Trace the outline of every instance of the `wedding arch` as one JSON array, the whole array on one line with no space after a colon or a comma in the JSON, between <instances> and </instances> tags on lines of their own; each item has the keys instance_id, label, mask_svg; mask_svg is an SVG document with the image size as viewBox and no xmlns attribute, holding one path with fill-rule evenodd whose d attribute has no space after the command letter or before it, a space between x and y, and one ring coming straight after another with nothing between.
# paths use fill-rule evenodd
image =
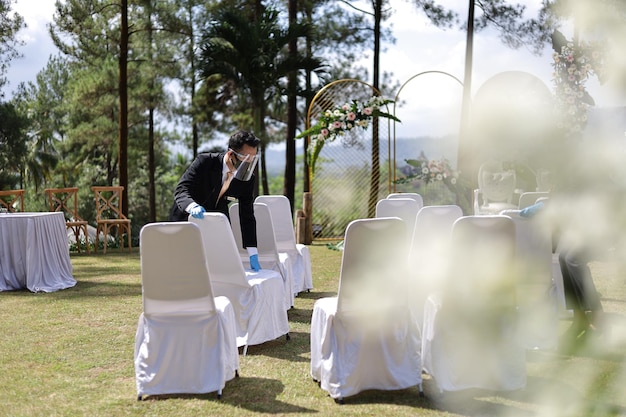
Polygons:
<instances>
[{"instance_id":1,"label":"wedding arch","mask_svg":"<svg viewBox=\"0 0 626 417\"><path fill-rule=\"evenodd\" d=\"M416 192L422 195L425 204L457 204L456 180L453 176L457 171L456 163L461 122L462 92L463 81L448 72L437 70L430 70L418 73L412 76L401 85L394 98L393 109L394 116L401 119L405 128L402 137L397 134L398 121L392 124L391 170L393 192ZM436 133L425 125L436 126ZM427 170L426 174L421 174L422 169ZM433 172L448 175L433 175Z\"/></svg>"},{"instance_id":2,"label":"wedding arch","mask_svg":"<svg viewBox=\"0 0 626 417\"><path fill-rule=\"evenodd\" d=\"M344 131L333 141L325 144L319 153L314 171L309 165L309 181L313 199L312 220L312 234L315 239L333 239L342 238L347 224L354 219L371 217L375 216L375 206L378 200L387 196L390 191L390 137L391 125L390 120L375 118L364 128L356 128ZM312 100L307 113L306 128L310 128L314 122L322 117L326 111L340 108L354 102L367 102L375 96L381 96L380 91L369 84L356 79L342 79L331 82L319 91ZM305 137L308 148L312 137Z\"/></svg>"}]
</instances>

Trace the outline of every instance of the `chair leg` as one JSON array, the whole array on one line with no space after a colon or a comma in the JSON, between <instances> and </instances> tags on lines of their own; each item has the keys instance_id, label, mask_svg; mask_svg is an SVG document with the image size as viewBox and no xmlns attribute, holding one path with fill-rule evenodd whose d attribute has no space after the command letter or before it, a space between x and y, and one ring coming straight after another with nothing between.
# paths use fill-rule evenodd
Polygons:
<instances>
[{"instance_id":1,"label":"chair leg","mask_svg":"<svg viewBox=\"0 0 626 417\"><path fill-rule=\"evenodd\" d=\"M222 390L220 390L222 389L218 390L217 395L217 399L220 400L222 396Z\"/></svg>"},{"instance_id":2,"label":"chair leg","mask_svg":"<svg viewBox=\"0 0 626 417\"><path fill-rule=\"evenodd\" d=\"M286 341L290 341L291 339L290 334L288 333L286 333Z\"/></svg>"},{"instance_id":3,"label":"chair leg","mask_svg":"<svg viewBox=\"0 0 626 417\"><path fill-rule=\"evenodd\" d=\"M85 242L86 250L87 254L90 254L89 240L88 229L86 225L82 227L84 236L85 238Z\"/></svg>"},{"instance_id":4,"label":"chair leg","mask_svg":"<svg viewBox=\"0 0 626 417\"><path fill-rule=\"evenodd\" d=\"M95 242L94 252L97 253L99 244L99 237L100 229L100 225L97 225L96 231Z\"/></svg>"},{"instance_id":5,"label":"chair leg","mask_svg":"<svg viewBox=\"0 0 626 417\"><path fill-rule=\"evenodd\" d=\"M243 356L246 356L248 347L247 343L245 346L244 344L243 352Z\"/></svg>"},{"instance_id":6,"label":"chair leg","mask_svg":"<svg viewBox=\"0 0 626 417\"><path fill-rule=\"evenodd\" d=\"M103 228L104 236L104 244L103 253L106 254L108 242L108 238L109 232L108 225L105 224Z\"/></svg>"}]
</instances>

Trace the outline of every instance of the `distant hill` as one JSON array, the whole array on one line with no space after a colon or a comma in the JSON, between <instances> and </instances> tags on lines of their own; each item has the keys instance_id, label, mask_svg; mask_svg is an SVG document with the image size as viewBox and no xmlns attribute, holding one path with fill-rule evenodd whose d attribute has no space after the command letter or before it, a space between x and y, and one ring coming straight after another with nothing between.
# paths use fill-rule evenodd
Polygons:
<instances>
[{"instance_id":1,"label":"distant hill","mask_svg":"<svg viewBox=\"0 0 626 417\"><path fill-rule=\"evenodd\" d=\"M439 159L444 158L448 159L454 168L457 164L457 156L458 138L453 135L439 137L423 136L409 138L405 137L396 139L396 160L398 167L403 167L405 159L417 159L422 153L429 159ZM585 133L586 138L592 140L598 137L603 137L609 139L625 140L626 126L626 107L606 107L604 108L594 108L590 109L588 124ZM285 148L284 144L271 145L267 150L265 156L269 176L284 175L285 153ZM356 152L354 148L343 148L339 145L336 150L339 159L352 161L356 166L369 161L369 149L364 149ZM303 154L302 143L299 139L296 148L298 157ZM386 155L386 142L384 151Z\"/></svg>"},{"instance_id":2,"label":"distant hill","mask_svg":"<svg viewBox=\"0 0 626 417\"><path fill-rule=\"evenodd\" d=\"M418 159L422 153L429 159L438 159L445 158L449 160L453 166L456 166L457 150L457 138L453 136L437 137L427 137L426 136L411 138L398 138L396 141L396 161L398 166L404 165L404 159ZM270 146L266 151L266 164L269 176L283 175L284 171L285 155L285 148L284 144ZM356 150L353 148L344 148L340 145L332 152L338 160L344 161L349 160L355 165L359 165L369 161L370 154L368 149ZM387 160L387 143L383 144L384 149L380 152L385 156L381 159ZM301 157L303 150L300 141L297 147L297 155ZM341 163L345 166L345 162Z\"/></svg>"}]
</instances>

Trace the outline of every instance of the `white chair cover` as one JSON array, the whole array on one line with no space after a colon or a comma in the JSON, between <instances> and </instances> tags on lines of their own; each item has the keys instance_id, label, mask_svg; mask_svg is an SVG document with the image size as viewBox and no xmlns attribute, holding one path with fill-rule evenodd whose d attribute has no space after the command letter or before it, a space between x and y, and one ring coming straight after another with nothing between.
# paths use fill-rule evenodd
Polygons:
<instances>
[{"instance_id":1,"label":"white chair cover","mask_svg":"<svg viewBox=\"0 0 626 417\"><path fill-rule=\"evenodd\" d=\"M268 269L276 271L280 273L283 280L285 310L289 310L294 305L295 295L293 287L293 270L290 257L286 252L279 252L276 241L270 211L266 204L258 203L254 203L254 210L257 227L257 246L260 266L264 269ZM238 203L234 203L229 208L229 214L233 233L243 263L245 267L249 268L249 256L246 250L243 249L238 206Z\"/></svg>"},{"instance_id":2,"label":"white chair cover","mask_svg":"<svg viewBox=\"0 0 626 417\"><path fill-rule=\"evenodd\" d=\"M478 214L491 215L500 213L502 210L513 209L518 209L518 204L513 199L516 187L516 174L514 170L505 170L500 162L492 162L482 163L478 173L478 184L479 188L474 192L474 214Z\"/></svg>"},{"instance_id":3,"label":"white chair cover","mask_svg":"<svg viewBox=\"0 0 626 417\"><path fill-rule=\"evenodd\" d=\"M255 272L251 270L244 270L228 218L223 213L205 213L204 219L199 219L189 216L189 221L198 225L201 230L212 288L215 295L228 297L233 305L237 322L237 346L257 345L277 338L288 333L289 327L287 312L284 308L283 287L283 281L281 275L276 271L265 269Z\"/></svg>"},{"instance_id":4,"label":"white chair cover","mask_svg":"<svg viewBox=\"0 0 626 417\"><path fill-rule=\"evenodd\" d=\"M428 295L441 289L450 259L450 249L452 226L457 219L463 216L462 209L456 205L434 205L422 207L417 215L409 252L409 271L411 275L410 283L411 297L411 308L421 329L423 319L424 303Z\"/></svg>"},{"instance_id":5,"label":"white chair cover","mask_svg":"<svg viewBox=\"0 0 626 417\"><path fill-rule=\"evenodd\" d=\"M400 198L411 198L418 202L419 208L421 208L424 206L422 194L421 196L419 193L415 193L408 192L404 193L392 193L388 194L387 199Z\"/></svg>"},{"instance_id":6,"label":"white chair cover","mask_svg":"<svg viewBox=\"0 0 626 417\"><path fill-rule=\"evenodd\" d=\"M527 219L519 215L520 210L505 210L501 214L511 217L515 223L516 235L516 249L517 263L520 269L519 280L517 284L517 302L520 315L520 330L524 346L528 349L553 349L557 348L558 322L557 291L556 284L552 277L552 240L550 226L543 222L541 213Z\"/></svg>"},{"instance_id":7,"label":"white chair cover","mask_svg":"<svg viewBox=\"0 0 626 417\"><path fill-rule=\"evenodd\" d=\"M376 205L375 214L375 218L390 217L397 217L401 219L405 222L408 231L414 230L415 220L418 212L422 206L413 198L388 198L379 200ZM410 239L411 235L409 232L406 239Z\"/></svg>"},{"instance_id":8,"label":"white chair cover","mask_svg":"<svg viewBox=\"0 0 626 417\"><path fill-rule=\"evenodd\" d=\"M539 198L545 198L550 196L550 192L525 192L520 195L518 205L518 209L522 209L532 205L536 203Z\"/></svg>"},{"instance_id":9,"label":"white chair cover","mask_svg":"<svg viewBox=\"0 0 626 417\"><path fill-rule=\"evenodd\" d=\"M140 245L143 309L140 315L135 339L134 362L137 391L139 400L145 395L217 392L219 398L226 382L234 377L239 367L239 359L236 341L236 320L232 305L226 297L213 297L200 231L196 225L188 222L169 222L144 225L140 233Z\"/></svg>"},{"instance_id":10,"label":"white chair cover","mask_svg":"<svg viewBox=\"0 0 626 417\"><path fill-rule=\"evenodd\" d=\"M346 228L338 295L319 299L314 304L311 327L311 375L332 398L340 400L368 389L395 390L421 384L420 341L419 331L410 314L408 306L406 261L407 257L406 227L401 220L394 218L353 220Z\"/></svg>"},{"instance_id":11,"label":"white chair cover","mask_svg":"<svg viewBox=\"0 0 626 417\"><path fill-rule=\"evenodd\" d=\"M424 370L433 377L440 391L455 391L474 388L492 390L513 390L522 388L526 385L525 350L518 333L518 315L516 309L515 225L509 216L467 216L459 218L454 224L452 231L452 245L450 269L445 286L440 295L429 295L425 305L422 341L422 355Z\"/></svg>"},{"instance_id":12,"label":"white chair cover","mask_svg":"<svg viewBox=\"0 0 626 417\"><path fill-rule=\"evenodd\" d=\"M294 290L295 294L313 289L310 254L308 246L296 243L295 235L292 217L291 206L288 198L283 195L265 195L256 197L255 202L266 204L270 211L272 219L278 251L287 253L290 258L293 272Z\"/></svg>"}]
</instances>

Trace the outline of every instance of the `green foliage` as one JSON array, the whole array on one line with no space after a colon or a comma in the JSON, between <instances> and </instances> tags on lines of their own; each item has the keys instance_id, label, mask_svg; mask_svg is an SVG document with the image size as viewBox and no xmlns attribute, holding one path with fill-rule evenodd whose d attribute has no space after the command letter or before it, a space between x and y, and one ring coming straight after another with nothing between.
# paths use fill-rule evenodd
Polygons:
<instances>
[{"instance_id":1,"label":"green foliage","mask_svg":"<svg viewBox=\"0 0 626 417\"><path fill-rule=\"evenodd\" d=\"M11 13L11 6L12 0L0 0L0 89L6 82L5 74L11 60L20 56L18 47L24 44L23 40L18 38L17 34L25 25L23 17L16 13ZM3 95L0 91L0 99Z\"/></svg>"},{"instance_id":2,"label":"green foliage","mask_svg":"<svg viewBox=\"0 0 626 417\"><path fill-rule=\"evenodd\" d=\"M0 190L9 189L13 189L22 185L22 178L18 174L20 171L20 163L27 154L27 147L24 132L27 125L27 121L25 117L17 112L15 106L10 103L0 103Z\"/></svg>"},{"instance_id":3,"label":"green foliage","mask_svg":"<svg viewBox=\"0 0 626 417\"><path fill-rule=\"evenodd\" d=\"M296 23L283 27L279 18L279 11L267 7L258 18L253 18L227 5L216 10L214 19L203 34L200 46L200 70L205 79L217 74L234 83L239 89L239 103L251 103L255 111L255 129L263 126L256 118L264 114L265 105L271 98L282 94L287 75L293 71L303 70L320 72L321 68L320 60L299 54L292 58L287 52L288 42L308 36L311 29L309 25ZM267 133L263 130L255 133L263 140L267 141Z\"/></svg>"}]
</instances>

